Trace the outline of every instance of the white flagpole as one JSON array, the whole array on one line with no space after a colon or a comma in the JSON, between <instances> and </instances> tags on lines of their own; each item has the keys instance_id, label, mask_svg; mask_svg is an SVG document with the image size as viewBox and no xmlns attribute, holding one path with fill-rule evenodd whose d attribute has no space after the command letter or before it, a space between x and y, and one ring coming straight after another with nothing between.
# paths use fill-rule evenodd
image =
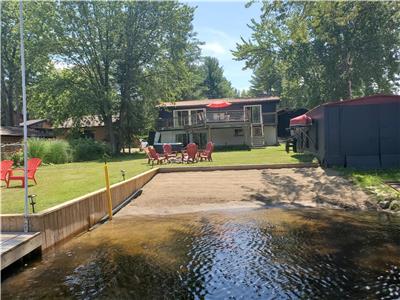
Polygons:
<instances>
[{"instance_id":1,"label":"white flagpole","mask_svg":"<svg viewBox=\"0 0 400 300\"><path fill-rule=\"evenodd\" d=\"M23 112L23 128L24 138L23 142L24 150L24 206L24 232L29 232L29 223L28 216L29 212L28 207L28 189L27 166L27 118L26 95L26 90L25 71L25 67L24 44L24 35L23 12L23 4L22 0L19 1L20 37L20 47L21 65L22 87Z\"/></svg>"}]
</instances>

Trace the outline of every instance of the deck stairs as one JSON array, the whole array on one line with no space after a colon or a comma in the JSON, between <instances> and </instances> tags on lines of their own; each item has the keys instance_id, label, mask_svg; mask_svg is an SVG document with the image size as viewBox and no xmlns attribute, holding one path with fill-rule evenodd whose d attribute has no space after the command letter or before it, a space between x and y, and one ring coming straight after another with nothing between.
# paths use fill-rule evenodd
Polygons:
<instances>
[{"instance_id":1,"label":"deck stairs","mask_svg":"<svg viewBox=\"0 0 400 300\"><path fill-rule=\"evenodd\" d=\"M264 136L255 136L251 137L251 142L252 148L264 148L265 146L265 140Z\"/></svg>"}]
</instances>

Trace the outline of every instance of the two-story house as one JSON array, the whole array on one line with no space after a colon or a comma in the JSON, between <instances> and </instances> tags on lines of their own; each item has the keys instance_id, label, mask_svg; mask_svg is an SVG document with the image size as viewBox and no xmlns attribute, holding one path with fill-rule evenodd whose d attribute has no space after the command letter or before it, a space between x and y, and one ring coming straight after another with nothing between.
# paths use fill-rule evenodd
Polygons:
<instances>
[{"instance_id":1,"label":"two-story house","mask_svg":"<svg viewBox=\"0 0 400 300\"><path fill-rule=\"evenodd\" d=\"M157 124L157 130L154 140L155 144L160 143L181 143L185 145L190 142L196 142L201 148L209 141L213 141L217 146L240 145L247 145L251 147L260 147L277 144L277 105L280 100L276 97L264 97L262 98L234 99L209 99L180 101L168 103L163 103L159 105L159 118ZM212 104L225 102L226 107L220 108L211 108Z\"/></svg>"}]
</instances>

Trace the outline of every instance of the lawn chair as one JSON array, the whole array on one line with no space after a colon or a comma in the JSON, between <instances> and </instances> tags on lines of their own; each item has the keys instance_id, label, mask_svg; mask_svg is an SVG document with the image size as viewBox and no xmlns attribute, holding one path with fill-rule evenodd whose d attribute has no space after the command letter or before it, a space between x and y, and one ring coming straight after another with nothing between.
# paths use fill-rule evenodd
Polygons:
<instances>
[{"instance_id":1,"label":"lawn chair","mask_svg":"<svg viewBox=\"0 0 400 300\"><path fill-rule=\"evenodd\" d=\"M166 157L159 154L156 151L153 147L148 147L148 150L150 155L150 159L152 163L152 166L154 166L154 163L156 160L157 164L162 164L164 160L165 161L166 161Z\"/></svg>"},{"instance_id":2,"label":"lawn chair","mask_svg":"<svg viewBox=\"0 0 400 300\"><path fill-rule=\"evenodd\" d=\"M11 160L4 160L2 161L1 162L1 181L5 181L5 182L8 187L8 180L9 174L12 169L13 161Z\"/></svg>"},{"instance_id":3,"label":"lawn chair","mask_svg":"<svg viewBox=\"0 0 400 300\"><path fill-rule=\"evenodd\" d=\"M143 149L146 154L148 160L147 164L148 163L149 165L152 160L152 158L150 154L149 147L147 147L143 148Z\"/></svg>"},{"instance_id":4,"label":"lawn chair","mask_svg":"<svg viewBox=\"0 0 400 300\"><path fill-rule=\"evenodd\" d=\"M35 178L35 174L38 168L42 162L42 160L38 158L32 158L28 160L27 167L27 179L30 180L28 179L34 180L35 184L37 184L37 182ZM24 168L17 168L15 169L14 169L9 172L9 176L7 184L7 187L9 187L9 183L14 180L23 182L22 183L22 187L26 186L25 185L25 180L24 175L25 174L16 176L14 173L16 171L20 171L24 172Z\"/></svg>"},{"instance_id":5,"label":"lawn chair","mask_svg":"<svg viewBox=\"0 0 400 300\"><path fill-rule=\"evenodd\" d=\"M212 153L214 148L214 144L212 142L208 142L205 150L199 151L198 156L201 162L204 158L205 159L209 161L212 161Z\"/></svg>"},{"instance_id":6,"label":"lawn chair","mask_svg":"<svg viewBox=\"0 0 400 300\"><path fill-rule=\"evenodd\" d=\"M182 152L182 162L186 162L187 163L191 162L193 163L198 161L197 158L198 147L197 146L195 143L191 143L187 145L186 150L187 151Z\"/></svg>"},{"instance_id":7,"label":"lawn chair","mask_svg":"<svg viewBox=\"0 0 400 300\"><path fill-rule=\"evenodd\" d=\"M169 144L163 144L163 152L166 159L168 160L172 158L175 159L177 157L177 153L176 151L172 151L172 146Z\"/></svg>"}]
</instances>

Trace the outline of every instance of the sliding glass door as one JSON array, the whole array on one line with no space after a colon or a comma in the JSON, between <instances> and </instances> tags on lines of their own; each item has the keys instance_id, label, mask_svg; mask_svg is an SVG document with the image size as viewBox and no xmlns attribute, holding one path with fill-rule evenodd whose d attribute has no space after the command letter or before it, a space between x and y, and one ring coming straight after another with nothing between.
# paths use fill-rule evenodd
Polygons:
<instances>
[{"instance_id":1,"label":"sliding glass door","mask_svg":"<svg viewBox=\"0 0 400 300\"><path fill-rule=\"evenodd\" d=\"M262 112L261 105L250 105L248 106L244 106L244 110L245 118L246 121L250 121L251 123L260 124L262 123Z\"/></svg>"}]
</instances>

